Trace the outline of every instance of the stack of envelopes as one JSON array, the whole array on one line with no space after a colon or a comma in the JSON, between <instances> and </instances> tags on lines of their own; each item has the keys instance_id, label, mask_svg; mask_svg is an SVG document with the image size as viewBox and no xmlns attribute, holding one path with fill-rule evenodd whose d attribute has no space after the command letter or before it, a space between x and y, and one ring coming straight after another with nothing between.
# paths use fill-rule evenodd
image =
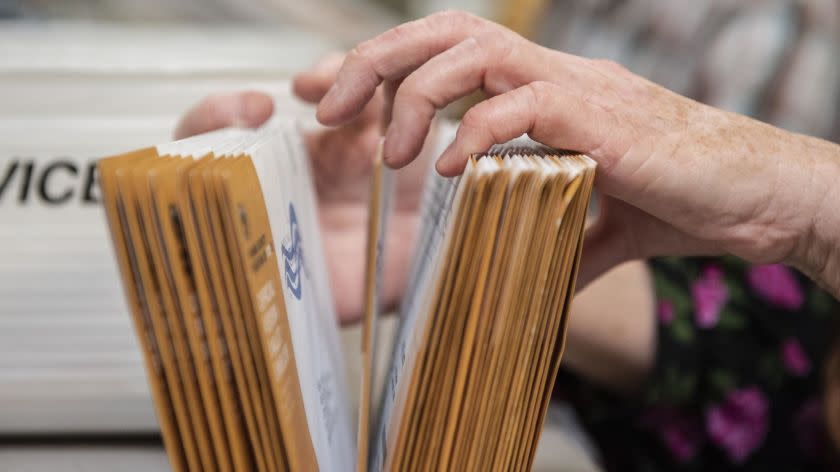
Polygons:
<instances>
[{"instance_id":1,"label":"stack of envelopes","mask_svg":"<svg viewBox=\"0 0 840 472\"><path fill-rule=\"evenodd\" d=\"M595 163L585 156L555 151L521 139L470 158L463 176L452 180L430 173L420 212L421 219L382 403L374 406L374 335L379 303L392 176L375 158L368 240L365 286L365 328L358 436L354 435L334 307L320 232L314 184L299 130L291 124L274 124L255 131L225 130L100 160L99 169L105 206L166 449L175 471L380 470L529 470L560 361L581 250L586 212L595 172Z\"/></svg>"},{"instance_id":2,"label":"stack of envelopes","mask_svg":"<svg viewBox=\"0 0 840 472\"><path fill-rule=\"evenodd\" d=\"M384 461L388 470L526 470L530 468L563 349L565 329L581 252L583 228L595 171L594 162L586 156L556 152L540 146L515 144L493 148L488 154L472 158L452 197L427 200L441 206L449 206L445 234L428 237L427 245L442 247L428 275L414 277L412 288L423 287L418 314L404 313L406 319L417 316L402 352L406 363L399 376L402 387L395 388L396 405L384 424ZM440 210L426 210L426 216Z\"/></svg>"}]
</instances>

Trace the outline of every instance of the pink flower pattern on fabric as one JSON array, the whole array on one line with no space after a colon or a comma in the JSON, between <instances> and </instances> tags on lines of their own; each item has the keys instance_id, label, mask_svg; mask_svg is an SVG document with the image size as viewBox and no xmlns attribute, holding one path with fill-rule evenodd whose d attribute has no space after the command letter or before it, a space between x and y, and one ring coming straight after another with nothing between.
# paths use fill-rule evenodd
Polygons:
<instances>
[{"instance_id":1,"label":"pink flower pattern on fabric","mask_svg":"<svg viewBox=\"0 0 840 472\"><path fill-rule=\"evenodd\" d=\"M706 329L714 327L717 323L719 319L721 310L725 304L728 298L728 290L723 278L723 274L720 268L714 265L709 265L704 268L700 277L691 285L691 292L695 310L695 322L698 327Z\"/></svg>"},{"instance_id":2,"label":"pink flower pattern on fabric","mask_svg":"<svg viewBox=\"0 0 840 472\"><path fill-rule=\"evenodd\" d=\"M675 408L667 407L658 407L647 412L642 420L644 425L655 430L662 442L679 462L685 463L692 459L696 454L704 439L704 435L700 418L690 416Z\"/></svg>"},{"instance_id":3,"label":"pink flower pattern on fabric","mask_svg":"<svg viewBox=\"0 0 840 472\"><path fill-rule=\"evenodd\" d=\"M639 395L644 410L638 412L636 402L625 405L611 394L601 398L585 383L575 397L586 423L603 443L602 448L609 470L638 469L662 471L683 467L707 470L739 470L745 467L787 470L823 470L832 449L821 401L820 378L823 359L836 340L830 335L836 328L840 302L793 269L778 264L756 266L732 257L717 259L700 257L696 258L664 258L650 260L656 297L653 308L656 326L656 364Z\"/></svg>"},{"instance_id":4,"label":"pink flower pattern on fabric","mask_svg":"<svg viewBox=\"0 0 840 472\"><path fill-rule=\"evenodd\" d=\"M709 408L706 413L706 431L713 442L723 449L734 464L743 464L753 452L760 447L768 431L768 401L764 393L754 386L731 391L722 403Z\"/></svg>"},{"instance_id":5,"label":"pink flower pattern on fabric","mask_svg":"<svg viewBox=\"0 0 840 472\"><path fill-rule=\"evenodd\" d=\"M672 302L669 300L661 300L658 304L657 308L657 312L658 318L661 324L665 325L669 325L673 321L674 317L674 308Z\"/></svg>"},{"instance_id":6,"label":"pink flower pattern on fabric","mask_svg":"<svg viewBox=\"0 0 840 472\"><path fill-rule=\"evenodd\" d=\"M748 282L754 291L772 305L791 310L800 309L804 302L804 295L794 273L788 268L780 264L752 266L747 273Z\"/></svg>"},{"instance_id":7,"label":"pink flower pattern on fabric","mask_svg":"<svg viewBox=\"0 0 840 472\"><path fill-rule=\"evenodd\" d=\"M793 375L799 377L803 377L809 374L811 370L811 362L807 355L804 351L798 339L794 338L789 338L781 344L781 354L783 363L788 372Z\"/></svg>"}]
</instances>

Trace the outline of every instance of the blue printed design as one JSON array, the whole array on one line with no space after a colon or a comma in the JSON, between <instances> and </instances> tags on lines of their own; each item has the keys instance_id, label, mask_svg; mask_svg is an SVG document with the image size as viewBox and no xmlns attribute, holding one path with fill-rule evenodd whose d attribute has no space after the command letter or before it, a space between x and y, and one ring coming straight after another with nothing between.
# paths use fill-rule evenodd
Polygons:
<instances>
[{"instance_id":1,"label":"blue printed design","mask_svg":"<svg viewBox=\"0 0 840 472\"><path fill-rule=\"evenodd\" d=\"M281 245L281 249L285 264L285 277L287 286L295 297L299 300L301 299L302 280L301 275L303 264L303 251L299 226L293 204L290 203L289 207L290 233L290 240L288 245Z\"/></svg>"}]
</instances>

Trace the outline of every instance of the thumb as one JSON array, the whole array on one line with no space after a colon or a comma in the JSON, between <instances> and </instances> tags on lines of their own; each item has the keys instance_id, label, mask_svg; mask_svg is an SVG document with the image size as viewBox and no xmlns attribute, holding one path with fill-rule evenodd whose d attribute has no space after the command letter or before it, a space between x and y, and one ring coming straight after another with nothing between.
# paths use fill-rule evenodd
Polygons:
<instances>
[{"instance_id":1,"label":"thumb","mask_svg":"<svg viewBox=\"0 0 840 472\"><path fill-rule=\"evenodd\" d=\"M581 290L594 280L614 267L630 259L625 255L624 242L620 233L612 229L604 220L599 218L594 225L587 228L585 233L582 253L576 286L577 291Z\"/></svg>"},{"instance_id":2,"label":"thumb","mask_svg":"<svg viewBox=\"0 0 840 472\"><path fill-rule=\"evenodd\" d=\"M582 287L615 266L630 260L664 256L707 256L723 254L722 250L715 241L702 240L678 230L671 225L621 200L599 194L601 198L600 214L595 224L586 230L578 285Z\"/></svg>"},{"instance_id":3,"label":"thumb","mask_svg":"<svg viewBox=\"0 0 840 472\"><path fill-rule=\"evenodd\" d=\"M632 259L644 257L637 239L638 224L646 219L646 215L622 201L606 195L596 190L593 195L597 202L597 214L594 223L587 227L584 237L583 253L578 277L577 288L581 289L594 280L614 267Z\"/></svg>"},{"instance_id":4,"label":"thumb","mask_svg":"<svg viewBox=\"0 0 840 472\"><path fill-rule=\"evenodd\" d=\"M273 112L273 102L270 96L262 92L252 91L218 94L208 96L189 110L181 119L176 127L174 135L176 139L180 139L191 136L231 126L250 127L256 127L261 125L270 118Z\"/></svg>"}]
</instances>

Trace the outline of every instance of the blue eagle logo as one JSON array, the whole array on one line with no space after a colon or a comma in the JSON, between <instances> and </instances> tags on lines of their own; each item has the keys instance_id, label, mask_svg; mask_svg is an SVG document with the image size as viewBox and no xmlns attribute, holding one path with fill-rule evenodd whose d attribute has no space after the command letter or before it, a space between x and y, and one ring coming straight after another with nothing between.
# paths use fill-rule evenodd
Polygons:
<instances>
[{"instance_id":1,"label":"blue eagle logo","mask_svg":"<svg viewBox=\"0 0 840 472\"><path fill-rule=\"evenodd\" d=\"M301 240L301 235L294 207L290 202L289 209L289 219L290 235L288 245L281 245L281 249L285 265L285 276L286 284L296 299L301 300L302 281L303 257L303 250Z\"/></svg>"}]
</instances>

